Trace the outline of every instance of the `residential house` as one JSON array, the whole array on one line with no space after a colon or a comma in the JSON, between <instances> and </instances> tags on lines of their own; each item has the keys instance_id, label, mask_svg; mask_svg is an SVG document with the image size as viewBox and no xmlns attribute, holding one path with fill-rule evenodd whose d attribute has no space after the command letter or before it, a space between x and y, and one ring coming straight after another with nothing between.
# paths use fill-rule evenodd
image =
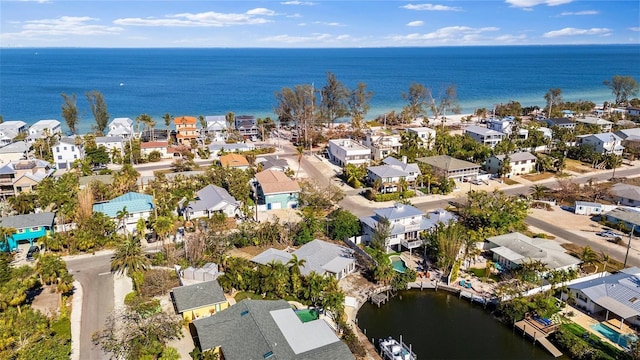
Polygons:
<instances>
[{"instance_id":1,"label":"residential house","mask_svg":"<svg viewBox=\"0 0 640 360\"><path fill-rule=\"evenodd\" d=\"M405 130L409 133L415 133L421 141L421 146L431 150L435 142L436 135L436 131L434 129L427 127L415 127L413 128L408 128Z\"/></svg>"},{"instance_id":2,"label":"residential house","mask_svg":"<svg viewBox=\"0 0 640 360\"><path fill-rule=\"evenodd\" d=\"M565 109L561 111L562 113L564 118L573 118L575 117L575 113L571 110Z\"/></svg>"},{"instance_id":3,"label":"residential house","mask_svg":"<svg viewBox=\"0 0 640 360\"><path fill-rule=\"evenodd\" d=\"M23 133L27 133L27 124L22 121L6 121L1 123L0 124L0 147L5 146L9 144L15 140L19 135Z\"/></svg>"},{"instance_id":4,"label":"residential house","mask_svg":"<svg viewBox=\"0 0 640 360\"><path fill-rule=\"evenodd\" d=\"M621 145L622 139L618 136L613 133L600 133L598 134L593 134L579 137L578 141L579 145L589 145L593 147L594 151L598 153L603 155L612 153L616 155L621 156L625 147Z\"/></svg>"},{"instance_id":5,"label":"residential house","mask_svg":"<svg viewBox=\"0 0 640 360\"><path fill-rule=\"evenodd\" d=\"M640 140L640 127L635 127L637 128L621 129L613 133L624 140L632 139L636 140Z\"/></svg>"},{"instance_id":6,"label":"residential house","mask_svg":"<svg viewBox=\"0 0 640 360\"><path fill-rule=\"evenodd\" d=\"M486 247L493 255L493 261L497 262L502 268L509 269L514 269L519 267L528 262L539 261L543 264L550 270L565 270L576 269L581 262L580 260L566 253L564 249L556 242L540 238L531 238L518 232L491 237L486 239Z\"/></svg>"},{"instance_id":7,"label":"residential house","mask_svg":"<svg viewBox=\"0 0 640 360\"><path fill-rule=\"evenodd\" d=\"M233 217L240 214L240 203L223 188L210 184L195 193L195 199L184 206L185 217L191 219L204 217L209 218L216 213L221 213L228 217Z\"/></svg>"},{"instance_id":8,"label":"residential house","mask_svg":"<svg viewBox=\"0 0 640 360\"><path fill-rule=\"evenodd\" d=\"M70 169L74 162L84 158L84 151L82 145L77 145L75 135L70 137L62 137L52 148L53 157L54 161L54 166L59 169Z\"/></svg>"},{"instance_id":9,"label":"residential house","mask_svg":"<svg viewBox=\"0 0 640 360\"><path fill-rule=\"evenodd\" d=\"M491 118L487 120L487 127L488 129L503 133L507 135L511 135L513 131L515 118L512 116L508 116L508 117L500 119L495 118ZM525 140L528 138L528 130L524 128L518 128L518 138Z\"/></svg>"},{"instance_id":10,"label":"residential house","mask_svg":"<svg viewBox=\"0 0 640 360\"><path fill-rule=\"evenodd\" d=\"M134 192L130 192L103 203L97 203L93 205L93 211L103 213L117 223L118 230L122 230L132 232L136 229L136 225L139 219L147 220L154 209L153 196ZM127 215L122 221L118 218L122 214Z\"/></svg>"},{"instance_id":11,"label":"residential house","mask_svg":"<svg viewBox=\"0 0 640 360\"><path fill-rule=\"evenodd\" d=\"M388 134L384 132L368 132L364 141L363 140L363 145L367 147L371 150L371 158L375 161L379 161L387 157L393 153L397 153L402 146L400 134Z\"/></svg>"},{"instance_id":12,"label":"residential house","mask_svg":"<svg viewBox=\"0 0 640 360\"><path fill-rule=\"evenodd\" d=\"M58 120L52 119L45 120L40 120L35 123L29 127L27 141L30 143L34 143L37 139L44 138L48 136L52 136L56 134L61 134L61 124Z\"/></svg>"},{"instance_id":13,"label":"residential house","mask_svg":"<svg viewBox=\"0 0 640 360\"><path fill-rule=\"evenodd\" d=\"M629 231L633 230L634 233L640 233L640 210L635 208L621 207L617 208L605 213L604 215L607 221L616 224L623 223Z\"/></svg>"},{"instance_id":14,"label":"residential house","mask_svg":"<svg viewBox=\"0 0 640 360\"><path fill-rule=\"evenodd\" d=\"M629 116L635 117L639 117L640 115L640 108L636 107L632 107L631 106L627 107L626 111Z\"/></svg>"},{"instance_id":15,"label":"residential house","mask_svg":"<svg viewBox=\"0 0 640 360\"><path fill-rule=\"evenodd\" d=\"M474 125L470 125L464 129L464 134L469 136L477 142L492 148L494 147L505 138L507 134L487 128Z\"/></svg>"},{"instance_id":16,"label":"residential house","mask_svg":"<svg viewBox=\"0 0 640 360\"><path fill-rule=\"evenodd\" d=\"M34 159L32 160L22 160L10 162L0 167L0 196L14 196L24 192L28 192L33 191L36 186L45 178L50 176L54 171L50 163L43 160Z\"/></svg>"},{"instance_id":17,"label":"residential house","mask_svg":"<svg viewBox=\"0 0 640 360\"><path fill-rule=\"evenodd\" d=\"M528 174L534 172L536 169L536 156L528 152L518 152L508 156L510 169L508 173L501 175L508 177L515 175ZM488 158L485 165L487 172L495 174L499 173L507 156L505 155L495 155Z\"/></svg>"},{"instance_id":18,"label":"residential house","mask_svg":"<svg viewBox=\"0 0 640 360\"><path fill-rule=\"evenodd\" d=\"M328 152L330 161L342 167L346 166L348 164L360 165L361 164L369 164L371 157L371 148L366 147L354 140L350 139L333 139L328 141L329 147Z\"/></svg>"},{"instance_id":19,"label":"residential house","mask_svg":"<svg viewBox=\"0 0 640 360\"><path fill-rule=\"evenodd\" d=\"M567 118L549 118L543 120L547 127L551 128L555 126L559 128L575 129L576 124L577 123Z\"/></svg>"},{"instance_id":20,"label":"residential house","mask_svg":"<svg viewBox=\"0 0 640 360\"><path fill-rule=\"evenodd\" d=\"M457 181L477 179L480 171L481 166L470 162L454 158L447 155L439 155L437 156L425 157L416 159L416 161L430 165L434 172L439 176L456 180Z\"/></svg>"},{"instance_id":21,"label":"residential house","mask_svg":"<svg viewBox=\"0 0 640 360\"><path fill-rule=\"evenodd\" d=\"M343 278L355 271L356 261L353 255L353 250L347 247L324 241L315 239L291 253L284 251L271 248L256 256L250 260L259 264L266 265L272 261L287 264L295 255L299 261L304 259L304 264L300 266L300 273L305 276L309 275L313 272L320 275L334 277L337 281Z\"/></svg>"},{"instance_id":22,"label":"residential house","mask_svg":"<svg viewBox=\"0 0 640 360\"><path fill-rule=\"evenodd\" d=\"M174 118L174 123L176 127L176 137L178 144L190 146L191 140L195 140L198 138L197 119L191 116L183 116Z\"/></svg>"},{"instance_id":23,"label":"residential house","mask_svg":"<svg viewBox=\"0 0 640 360\"><path fill-rule=\"evenodd\" d=\"M232 143L218 142L216 143L211 143L208 148L213 157L217 156L222 153L226 153L233 152L237 153L242 152L251 151L257 149L253 143L246 143L242 142L236 143Z\"/></svg>"},{"instance_id":24,"label":"residential house","mask_svg":"<svg viewBox=\"0 0 640 360\"><path fill-rule=\"evenodd\" d=\"M256 181L254 185L258 204L263 205L262 209L267 210L285 208L298 208L299 194L301 190L297 182L287 177L283 172L268 170L254 174Z\"/></svg>"},{"instance_id":25,"label":"residential house","mask_svg":"<svg viewBox=\"0 0 640 360\"><path fill-rule=\"evenodd\" d=\"M142 156L148 157L150 153L156 151L160 153L162 158L164 159L173 157L173 153L168 153L168 141L153 141L151 142L146 142L140 143L140 150Z\"/></svg>"},{"instance_id":26,"label":"residential house","mask_svg":"<svg viewBox=\"0 0 640 360\"><path fill-rule=\"evenodd\" d=\"M619 317L621 326L626 323L635 326L640 326L640 286L640 268L636 267L623 269L616 273L589 279L589 280L571 284L567 286L570 296L575 302L574 306L588 313L603 317L606 321L613 317ZM563 299L567 298L567 294L563 294Z\"/></svg>"},{"instance_id":27,"label":"residential house","mask_svg":"<svg viewBox=\"0 0 640 360\"><path fill-rule=\"evenodd\" d=\"M107 136L119 136L124 139L128 139L133 138L135 134L133 126L134 122L131 118L115 118L108 124L108 131Z\"/></svg>"},{"instance_id":28,"label":"residential house","mask_svg":"<svg viewBox=\"0 0 640 360\"><path fill-rule=\"evenodd\" d=\"M190 322L196 319L209 316L229 308L229 303L226 298L223 290L216 280L213 280L172 288L171 295L176 312L181 315L185 321Z\"/></svg>"},{"instance_id":29,"label":"residential house","mask_svg":"<svg viewBox=\"0 0 640 360\"><path fill-rule=\"evenodd\" d=\"M271 170L284 172L286 169L290 168L287 160L281 158L277 155L261 155L256 158L256 163L261 167L261 171Z\"/></svg>"},{"instance_id":30,"label":"residential house","mask_svg":"<svg viewBox=\"0 0 640 360\"><path fill-rule=\"evenodd\" d=\"M231 153L232 154L227 154L219 156L219 160L220 164L223 168L236 168L242 170L249 169L250 165L246 157L242 155Z\"/></svg>"},{"instance_id":31,"label":"residential house","mask_svg":"<svg viewBox=\"0 0 640 360\"><path fill-rule=\"evenodd\" d=\"M255 141L259 133L259 130L257 125L257 121L255 117L251 115L241 115L235 117L235 128L239 133L241 135L245 137L245 139L250 139Z\"/></svg>"},{"instance_id":32,"label":"residential house","mask_svg":"<svg viewBox=\"0 0 640 360\"><path fill-rule=\"evenodd\" d=\"M396 203L393 207L374 209L374 215L361 218L360 220L363 226L363 232L362 241L368 243L372 241L374 234L380 226L379 224L385 220L389 222L390 226L389 238L385 242L385 248L387 252L394 250L401 251L403 247L410 250L420 247L422 244L420 233L433 227L433 222L429 220L424 212L411 205Z\"/></svg>"},{"instance_id":33,"label":"residential house","mask_svg":"<svg viewBox=\"0 0 640 360\"><path fill-rule=\"evenodd\" d=\"M620 205L636 207L640 207L640 186L638 186L622 183L616 183L610 188L609 192L612 196L612 200L616 203Z\"/></svg>"},{"instance_id":34,"label":"residential house","mask_svg":"<svg viewBox=\"0 0 640 360\"><path fill-rule=\"evenodd\" d=\"M104 136L102 137L96 137L95 140L97 147L103 146L106 150L109 155L114 154L116 151L120 156L124 155L124 148L123 143L124 139L120 136Z\"/></svg>"},{"instance_id":35,"label":"residential house","mask_svg":"<svg viewBox=\"0 0 640 360\"><path fill-rule=\"evenodd\" d=\"M195 332L196 344L202 352L210 350L227 360L265 359L314 360L338 359L343 360L355 359L353 355L345 343L340 340L325 320L321 319L303 322L294 311L289 303L283 300L259 300L245 299L225 310L208 317L196 319L192 323Z\"/></svg>"},{"instance_id":36,"label":"residential house","mask_svg":"<svg viewBox=\"0 0 640 360\"><path fill-rule=\"evenodd\" d=\"M0 251L6 252L15 251L20 243L28 242L31 246L41 237L49 236L53 231L54 227L55 213L51 212L43 212L21 215L0 217L0 227L6 228L15 229L15 232L7 237L5 241L0 241Z\"/></svg>"},{"instance_id":37,"label":"residential house","mask_svg":"<svg viewBox=\"0 0 640 360\"><path fill-rule=\"evenodd\" d=\"M227 123L225 115L219 115L215 116L205 116L206 128L200 130L208 137L208 138L215 142L225 142L227 135Z\"/></svg>"},{"instance_id":38,"label":"residential house","mask_svg":"<svg viewBox=\"0 0 640 360\"><path fill-rule=\"evenodd\" d=\"M399 183L402 180L406 181L407 185L413 185L421 174L419 167L416 163L407 163L407 159L404 155L401 161L393 157L389 157L383 160L383 165L377 166L371 166L367 168L367 177L370 184L374 184L379 179L382 186L381 192L391 192L396 191Z\"/></svg>"},{"instance_id":39,"label":"residential house","mask_svg":"<svg viewBox=\"0 0 640 360\"><path fill-rule=\"evenodd\" d=\"M553 132L550 128L546 127L538 127L537 130L538 131L542 133L544 139L545 138L552 139L553 137Z\"/></svg>"},{"instance_id":40,"label":"residential house","mask_svg":"<svg viewBox=\"0 0 640 360\"><path fill-rule=\"evenodd\" d=\"M614 123L600 118L588 116L587 117L581 118L577 118L575 122L583 124L590 126L597 126L600 130L602 133L606 133L611 132L613 124Z\"/></svg>"},{"instance_id":41,"label":"residential house","mask_svg":"<svg viewBox=\"0 0 640 360\"><path fill-rule=\"evenodd\" d=\"M28 154L30 147L26 142L22 141L18 141L0 148L0 164L21 160L26 158Z\"/></svg>"},{"instance_id":42,"label":"residential house","mask_svg":"<svg viewBox=\"0 0 640 360\"><path fill-rule=\"evenodd\" d=\"M615 205L608 205L592 202L576 201L574 207L574 213L580 215L589 215L587 216L596 215L601 215L618 207Z\"/></svg>"}]
</instances>

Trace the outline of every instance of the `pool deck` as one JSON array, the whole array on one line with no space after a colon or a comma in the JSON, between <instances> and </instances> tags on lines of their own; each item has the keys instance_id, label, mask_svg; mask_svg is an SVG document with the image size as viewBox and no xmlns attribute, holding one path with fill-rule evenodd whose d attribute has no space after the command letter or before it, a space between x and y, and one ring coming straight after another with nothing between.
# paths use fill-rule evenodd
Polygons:
<instances>
[{"instance_id":1,"label":"pool deck","mask_svg":"<svg viewBox=\"0 0 640 360\"><path fill-rule=\"evenodd\" d=\"M579 325L585 329L592 334L593 334L603 341L610 344L620 350L625 351L625 349L619 345L613 342L596 330L594 330L591 326L601 323L592 317L585 314L579 310L567 304L562 313L566 317L575 323ZM608 326L622 333L625 331L619 331L619 326ZM613 321L615 325L615 319L611 319L607 322L609 323ZM636 334L631 329L628 330L632 331L628 334ZM574 316L569 316L570 311Z\"/></svg>"}]
</instances>

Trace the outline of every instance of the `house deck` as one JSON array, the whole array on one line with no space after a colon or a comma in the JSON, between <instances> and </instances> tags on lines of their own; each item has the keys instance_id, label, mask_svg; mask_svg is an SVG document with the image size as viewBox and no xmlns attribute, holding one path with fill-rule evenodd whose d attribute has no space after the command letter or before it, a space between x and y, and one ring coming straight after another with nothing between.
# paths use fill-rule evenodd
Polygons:
<instances>
[{"instance_id":1,"label":"house deck","mask_svg":"<svg viewBox=\"0 0 640 360\"><path fill-rule=\"evenodd\" d=\"M523 335L526 335L533 339L534 343L537 342L550 353L555 357L559 357L563 355L547 338L547 333L546 333L536 326L530 321L525 319L515 323L515 325L519 330L523 331Z\"/></svg>"}]
</instances>

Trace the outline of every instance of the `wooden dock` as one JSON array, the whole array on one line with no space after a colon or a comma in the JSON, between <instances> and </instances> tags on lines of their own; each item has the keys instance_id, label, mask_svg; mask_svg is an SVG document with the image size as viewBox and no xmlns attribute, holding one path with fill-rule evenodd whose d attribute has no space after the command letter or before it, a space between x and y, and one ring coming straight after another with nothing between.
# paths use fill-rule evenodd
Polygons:
<instances>
[{"instance_id":1,"label":"wooden dock","mask_svg":"<svg viewBox=\"0 0 640 360\"><path fill-rule=\"evenodd\" d=\"M378 307L382 304L385 304L388 300L389 298L388 293L384 292L385 293L380 293L372 295L370 299L372 303L376 304Z\"/></svg>"},{"instance_id":2,"label":"wooden dock","mask_svg":"<svg viewBox=\"0 0 640 360\"><path fill-rule=\"evenodd\" d=\"M543 331L537 327L529 321L525 319L515 323L516 328L523 332L523 336L527 335L528 336L533 339L534 344L537 342L550 353L555 357L559 357L563 355L547 338L548 334Z\"/></svg>"}]
</instances>

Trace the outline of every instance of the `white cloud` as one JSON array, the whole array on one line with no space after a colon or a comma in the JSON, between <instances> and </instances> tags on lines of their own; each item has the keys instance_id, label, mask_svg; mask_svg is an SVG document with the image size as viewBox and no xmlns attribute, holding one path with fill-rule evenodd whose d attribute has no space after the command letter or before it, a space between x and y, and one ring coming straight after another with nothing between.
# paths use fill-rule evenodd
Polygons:
<instances>
[{"instance_id":1,"label":"white cloud","mask_svg":"<svg viewBox=\"0 0 640 360\"><path fill-rule=\"evenodd\" d=\"M330 26L340 27L346 25L336 22L329 22L315 21L314 24Z\"/></svg>"},{"instance_id":2,"label":"white cloud","mask_svg":"<svg viewBox=\"0 0 640 360\"><path fill-rule=\"evenodd\" d=\"M292 0L294 1L289 1L281 2L282 5L294 5L311 6L316 5L316 3L306 1L302 1Z\"/></svg>"},{"instance_id":3,"label":"white cloud","mask_svg":"<svg viewBox=\"0 0 640 360\"><path fill-rule=\"evenodd\" d=\"M329 34L324 33L320 34L313 34L309 36L296 36L286 35L286 34L267 37L260 39L261 42L284 43L287 44L296 44L305 43L312 44L316 42L325 42L338 39ZM343 37L344 35L339 36Z\"/></svg>"},{"instance_id":4,"label":"white cloud","mask_svg":"<svg viewBox=\"0 0 640 360\"><path fill-rule=\"evenodd\" d=\"M632 27L628 28L628 30L633 31L640 32L640 27Z\"/></svg>"},{"instance_id":5,"label":"white cloud","mask_svg":"<svg viewBox=\"0 0 640 360\"><path fill-rule=\"evenodd\" d=\"M571 12L563 12L559 15L562 16L574 16L591 15L595 15L599 14L599 12L594 10L585 10L587 11Z\"/></svg>"},{"instance_id":6,"label":"white cloud","mask_svg":"<svg viewBox=\"0 0 640 360\"><path fill-rule=\"evenodd\" d=\"M428 3L423 3L425 4L408 4L400 7L408 10L425 11L462 11L462 9L458 7L453 7L441 5L436 5Z\"/></svg>"},{"instance_id":7,"label":"white cloud","mask_svg":"<svg viewBox=\"0 0 640 360\"><path fill-rule=\"evenodd\" d=\"M474 28L466 26L452 26L450 27L444 27L429 33L415 33L391 36L386 39L397 45L424 45L428 46L437 45L493 45L497 43L502 44L515 44L520 43L528 38L524 35L494 34L501 29L494 27L490 27Z\"/></svg>"},{"instance_id":8,"label":"white cloud","mask_svg":"<svg viewBox=\"0 0 640 360\"><path fill-rule=\"evenodd\" d=\"M256 8L243 13L220 13L211 11L200 13L185 13L168 15L164 18L127 18L117 19L113 22L118 25L139 26L177 27L219 27L245 25L256 25L273 22L265 17L278 15L274 11L264 8Z\"/></svg>"},{"instance_id":9,"label":"white cloud","mask_svg":"<svg viewBox=\"0 0 640 360\"><path fill-rule=\"evenodd\" d=\"M113 35L121 33L124 29L120 27L107 26L94 24L90 24L100 19L89 17L81 17L64 16L54 19L43 19L26 21L22 23L22 31L15 33L3 33L2 37L7 39L18 38L35 38L43 36L49 37L52 36L75 35L91 36L94 35Z\"/></svg>"},{"instance_id":10,"label":"white cloud","mask_svg":"<svg viewBox=\"0 0 640 360\"><path fill-rule=\"evenodd\" d=\"M451 40L458 40L466 36L473 35L478 35L487 32L492 32L497 31L500 29L495 27L473 28L465 26L452 26L438 29L434 32L422 34L416 33L400 36L395 36L394 39L399 40L408 40L412 41L421 40L435 40L447 42Z\"/></svg>"},{"instance_id":11,"label":"white cloud","mask_svg":"<svg viewBox=\"0 0 640 360\"><path fill-rule=\"evenodd\" d=\"M424 24L424 22L422 21L412 21L408 23L405 25L412 27L416 27L423 26Z\"/></svg>"},{"instance_id":12,"label":"white cloud","mask_svg":"<svg viewBox=\"0 0 640 360\"><path fill-rule=\"evenodd\" d=\"M598 35L607 36L611 34L611 29L605 28L601 28L581 29L568 27L560 30L551 31L543 34L543 37L548 38L552 38L569 36L586 35Z\"/></svg>"},{"instance_id":13,"label":"white cloud","mask_svg":"<svg viewBox=\"0 0 640 360\"><path fill-rule=\"evenodd\" d=\"M574 0L505 0L505 2L509 4L513 7L517 7L522 8L529 9L535 6L539 5L556 6L564 4L570 3Z\"/></svg>"}]
</instances>

